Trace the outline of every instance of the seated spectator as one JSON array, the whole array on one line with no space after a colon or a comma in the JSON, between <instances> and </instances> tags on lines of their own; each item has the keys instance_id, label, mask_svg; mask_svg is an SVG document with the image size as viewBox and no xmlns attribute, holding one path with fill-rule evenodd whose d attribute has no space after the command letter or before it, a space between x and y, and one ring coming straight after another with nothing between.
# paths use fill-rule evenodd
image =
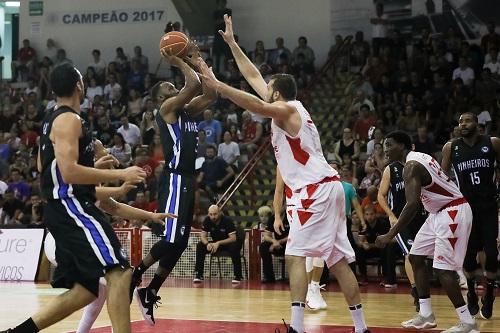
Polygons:
<instances>
[{"instance_id":1,"label":"seated spectator","mask_svg":"<svg viewBox=\"0 0 500 333\"><path fill-rule=\"evenodd\" d=\"M397 122L398 128L410 134L410 135L414 135L417 131L417 129L419 125L419 121L418 116L414 109L412 105L406 105L406 106L404 110L404 114L400 115Z\"/></svg>"},{"instance_id":2,"label":"seated spectator","mask_svg":"<svg viewBox=\"0 0 500 333\"><path fill-rule=\"evenodd\" d=\"M128 114L130 118L131 116L131 120L140 120L140 115L142 111L142 99L140 94L138 90L134 89L130 89L129 91L128 110Z\"/></svg>"},{"instance_id":3,"label":"seated spectator","mask_svg":"<svg viewBox=\"0 0 500 333\"><path fill-rule=\"evenodd\" d=\"M97 95L103 96L104 93L103 90L102 86L98 85L97 84L97 79L95 78L91 78L90 81L89 88L88 86L86 96L92 104L94 101L94 97Z\"/></svg>"},{"instance_id":4,"label":"seated spectator","mask_svg":"<svg viewBox=\"0 0 500 333\"><path fill-rule=\"evenodd\" d=\"M73 64L72 60L68 59L67 56L66 51L63 49L58 49L56 56L56 60L54 62L54 66L65 64L73 65Z\"/></svg>"},{"instance_id":5,"label":"seated spectator","mask_svg":"<svg viewBox=\"0 0 500 333\"><path fill-rule=\"evenodd\" d=\"M36 63L36 58L37 54L35 50L30 46L30 42L28 39L24 39L22 43L23 43L23 47L19 49L16 60L11 62L13 80L21 82L26 81L29 75L34 74L34 71Z\"/></svg>"},{"instance_id":6,"label":"seated spectator","mask_svg":"<svg viewBox=\"0 0 500 333\"><path fill-rule=\"evenodd\" d=\"M146 178L146 186L149 188L150 183L155 181L155 171L160 164L159 162L148 154L148 149L143 147L138 147L135 152L135 165L142 168L146 173L147 177Z\"/></svg>"},{"instance_id":7,"label":"seated spectator","mask_svg":"<svg viewBox=\"0 0 500 333\"><path fill-rule=\"evenodd\" d=\"M426 126L419 126L417 132L417 134L413 142L414 144L414 151L419 152L420 152L433 156L437 149L433 139L428 135L428 131Z\"/></svg>"},{"instance_id":8,"label":"seated spectator","mask_svg":"<svg viewBox=\"0 0 500 333\"><path fill-rule=\"evenodd\" d=\"M218 206L213 205L208 208L208 215L203 222L202 232L200 236L201 240L197 245L196 250L195 277L193 282L198 283L203 282L204 263L206 254L216 254L222 251L228 252L232 259L234 271L234 276L233 283L239 283L242 279L241 252L242 242L238 242L236 229L232 220L228 217L222 214ZM208 240L208 234L211 238L211 241Z\"/></svg>"},{"instance_id":9,"label":"seated spectator","mask_svg":"<svg viewBox=\"0 0 500 333\"><path fill-rule=\"evenodd\" d=\"M361 182L360 189L366 189L371 186L378 186L380 182L385 165L385 155L383 149L382 143L376 143L374 146L374 150L373 154L369 157L365 163L365 176Z\"/></svg>"},{"instance_id":10,"label":"seated spectator","mask_svg":"<svg viewBox=\"0 0 500 333\"><path fill-rule=\"evenodd\" d=\"M315 57L314 51L307 45L307 38L303 36L301 36L298 40L298 46L294 49L292 54L293 64L295 65L301 62L301 60L299 60L300 55L304 56L302 61L306 64L304 65L306 65L314 69L314 65Z\"/></svg>"},{"instance_id":11,"label":"seated spectator","mask_svg":"<svg viewBox=\"0 0 500 333\"><path fill-rule=\"evenodd\" d=\"M205 191L211 199L214 199L216 194L223 192L228 184L234 176L234 169L226 163L222 158L216 157L217 153L215 146L208 146L206 150L205 160L202 165L197 181L199 185L199 189Z\"/></svg>"},{"instance_id":12,"label":"seated spectator","mask_svg":"<svg viewBox=\"0 0 500 333\"><path fill-rule=\"evenodd\" d=\"M274 227L274 216L271 210L268 206L259 207L258 215L264 229L263 236L263 240L260 245L259 250L262 261L263 271L263 275L262 283L271 283L276 281L273 266L272 255L284 257L289 230L289 225L285 215L285 219L283 223L285 230L281 232L281 235L275 232Z\"/></svg>"},{"instance_id":13,"label":"seated spectator","mask_svg":"<svg viewBox=\"0 0 500 333\"><path fill-rule=\"evenodd\" d=\"M369 105L363 104L360 108L360 115L358 119L354 123L352 131L353 131L354 137L365 142L368 138L368 132L371 127L376 125L377 118L371 113Z\"/></svg>"},{"instance_id":14,"label":"seated spectator","mask_svg":"<svg viewBox=\"0 0 500 333\"><path fill-rule=\"evenodd\" d=\"M367 155L371 156L374 152L375 144L380 143L378 144L383 144L384 138L384 134L382 130L383 129L376 127L373 131L372 136L371 134L371 139L367 144L367 152L366 150Z\"/></svg>"},{"instance_id":15,"label":"seated spectator","mask_svg":"<svg viewBox=\"0 0 500 333\"><path fill-rule=\"evenodd\" d=\"M136 197L134 201L131 205L133 207L140 209L149 211L149 202L148 202L144 191L140 190L136 193Z\"/></svg>"},{"instance_id":16,"label":"seated spectator","mask_svg":"<svg viewBox=\"0 0 500 333\"><path fill-rule=\"evenodd\" d=\"M126 71L129 65L129 60L128 56L124 53L124 51L122 47L118 47L117 49L116 47L116 56L114 61L122 71Z\"/></svg>"},{"instance_id":17,"label":"seated spectator","mask_svg":"<svg viewBox=\"0 0 500 333\"><path fill-rule=\"evenodd\" d=\"M113 103L111 107L111 111L109 115L109 121L111 122L111 126L115 129L116 129L121 126L121 117L125 115L127 115L127 107L124 105L119 104L121 103Z\"/></svg>"},{"instance_id":18,"label":"seated spectator","mask_svg":"<svg viewBox=\"0 0 500 333\"><path fill-rule=\"evenodd\" d=\"M142 92L144 89L143 82L144 84L144 77L145 75L138 60L132 60L131 65L131 69L127 76L127 84L129 88L137 90L137 91Z\"/></svg>"},{"instance_id":19,"label":"seated spectator","mask_svg":"<svg viewBox=\"0 0 500 333\"><path fill-rule=\"evenodd\" d=\"M97 119L97 128L96 126L97 133L96 137L101 141L103 145L107 147L108 146L112 144L113 136L114 136L116 132L114 128L112 128L111 124L108 117L104 116L102 116Z\"/></svg>"},{"instance_id":20,"label":"seated spectator","mask_svg":"<svg viewBox=\"0 0 500 333\"><path fill-rule=\"evenodd\" d=\"M16 198L14 194L14 190L8 188L3 198L3 203L1 215L0 220L0 225L13 224L20 224L19 218L25 206L24 202Z\"/></svg>"},{"instance_id":21,"label":"seated spectator","mask_svg":"<svg viewBox=\"0 0 500 333\"><path fill-rule=\"evenodd\" d=\"M377 218L374 207L370 205L368 205L363 208L366 225L364 230L359 233L359 246L357 250L356 257L357 264L360 272L360 279L361 283L367 280L367 273L366 260L370 258L379 258L382 264L384 281L384 287L389 288L393 288L397 287L396 282L396 275L395 271L396 263L396 244L394 240L382 249L375 246L375 241L378 236L386 234L390 230L390 225L387 219Z\"/></svg>"},{"instance_id":22,"label":"seated spectator","mask_svg":"<svg viewBox=\"0 0 500 333\"><path fill-rule=\"evenodd\" d=\"M198 128L200 130L204 130L206 135L206 142L209 144L214 144L218 145L221 141L222 127L219 121L214 119L213 120L214 116L212 110L206 109L203 114L204 120L199 123Z\"/></svg>"},{"instance_id":23,"label":"seated spectator","mask_svg":"<svg viewBox=\"0 0 500 333\"><path fill-rule=\"evenodd\" d=\"M360 152L359 142L354 138L351 128L344 128L343 135L342 139L335 143L335 149L334 147L335 156L338 161L342 161L344 155L349 155L351 159L358 159Z\"/></svg>"},{"instance_id":24,"label":"seated spectator","mask_svg":"<svg viewBox=\"0 0 500 333\"><path fill-rule=\"evenodd\" d=\"M151 144L156 133L155 128L155 121L153 113L154 112L150 110L146 110L142 115L142 119L140 125L141 137L141 141L143 145L147 145L149 146Z\"/></svg>"},{"instance_id":25,"label":"seated spectator","mask_svg":"<svg viewBox=\"0 0 500 333\"><path fill-rule=\"evenodd\" d=\"M227 164L231 166L237 171L238 169L238 161L240 157L240 152L239 147L237 143L233 141L231 135L229 131L225 131L223 138L223 143L219 144L218 153L218 157L221 157Z\"/></svg>"},{"instance_id":26,"label":"seated spectator","mask_svg":"<svg viewBox=\"0 0 500 333\"><path fill-rule=\"evenodd\" d=\"M253 63L256 64L257 58L261 57L260 58L261 63L267 61L267 52L264 45L263 41L259 40L258 40L255 45L255 49L254 50L250 52L249 56ZM260 64L260 62L257 66L257 68Z\"/></svg>"},{"instance_id":27,"label":"seated spectator","mask_svg":"<svg viewBox=\"0 0 500 333\"><path fill-rule=\"evenodd\" d=\"M247 110L242 113L242 139L239 146L241 152L246 152L250 158L254 153L257 149L263 135L263 128L262 124L252 119L251 113Z\"/></svg>"},{"instance_id":28,"label":"seated spectator","mask_svg":"<svg viewBox=\"0 0 500 333\"><path fill-rule=\"evenodd\" d=\"M38 192L33 192L31 196L23 208L21 213L18 217L19 221L24 225L39 225L43 224L43 204L40 196Z\"/></svg>"},{"instance_id":29,"label":"seated spectator","mask_svg":"<svg viewBox=\"0 0 500 333\"><path fill-rule=\"evenodd\" d=\"M18 199L24 202L29 198L31 193L31 189L28 183L23 180L23 175L20 169L12 168L11 171L11 182L8 183L8 190L12 191L16 199Z\"/></svg>"},{"instance_id":30,"label":"seated spectator","mask_svg":"<svg viewBox=\"0 0 500 333\"><path fill-rule=\"evenodd\" d=\"M453 72L452 79L454 80L458 78L462 79L463 82L465 86L471 87L473 84L475 78L474 71L468 64L468 60L464 57L460 57L459 62L459 67L454 70Z\"/></svg>"},{"instance_id":31,"label":"seated spectator","mask_svg":"<svg viewBox=\"0 0 500 333\"><path fill-rule=\"evenodd\" d=\"M366 197L362 200L361 205L363 209L367 206L370 205L373 207L375 214L377 217L381 217L386 216L385 212L382 208L378 202L378 189L377 187L372 185L367 188L367 193Z\"/></svg>"},{"instance_id":32,"label":"seated spectator","mask_svg":"<svg viewBox=\"0 0 500 333\"><path fill-rule=\"evenodd\" d=\"M140 46L135 46L134 49L134 56L131 58L132 64L135 62L138 64L137 69L141 71L143 73L149 73L149 61L147 57L142 54L142 50ZM134 65L131 66L134 67Z\"/></svg>"},{"instance_id":33,"label":"seated spectator","mask_svg":"<svg viewBox=\"0 0 500 333\"><path fill-rule=\"evenodd\" d=\"M205 130L199 129L198 134L198 141L197 154L197 158L204 157L205 157L207 148L209 145L209 144L206 139L207 138Z\"/></svg>"},{"instance_id":34,"label":"seated spectator","mask_svg":"<svg viewBox=\"0 0 500 333\"><path fill-rule=\"evenodd\" d=\"M494 77L498 79L500 76L500 60L499 62L500 55L496 49L491 49L488 54L485 58L486 58L483 68L485 69L489 69L491 73Z\"/></svg>"},{"instance_id":35,"label":"seated spectator","mask_svg":"<svg viewBox=\"0 0 500 333\"><path fill-rule=\"evenodd\" d=\"M122 134L123 137L126 143L127 143L132 147L134 147L140 143L141 135L139 127L134 124L130 123L128 117L125 115L121 117L121 123L122 125L116 132Z\"/></svg>"},{"instance_id":36,"label":"seated spectator","mask_svg":"<svg viewBox=\"0 0 500 333\"><path fill-rule=\"evenodd\" d=\"M117 82L117 79L115 74L112 73L108 75L108 83L104 88L104 94L108 102L116 102L120 100L122 96L122 89L121 85Z\"/></svg>"},{"instance_id":37,"label":"seated spectator","mask_svg":"<svg viewBox=\"0 0 500 333\"><path fill-rule=\"evenodd\" d=\"M28 81L28 86L24 91L25 99L27 98L30 93L35 93L37 97L37 99L41 97L40 91L39 87L35 85L35 81L33 78L29 78Z\"/></svg>"},{"instance_id":38,"label":"seated spectator","mask_svg":"<svg viewBox=\"0 0 500 333\"><path fill-rule=\"evenodd\" d=\"M105 74L105 69L106 71L107 66L105 61L101 59L101 54L100 50L96 49L95 48L92 52L92 56L93 60L87 65L94 68L96 72L97 77L102 80L104 78Z\"/></svg>"},{"instance_id":39,"label":"seated spectator","mask_svg":"<svg viewBox=\"0 0 500 333\"><path fill-rule=\"evenodd\" d=\"M359 184L358 180L355 175L355 173L353 169L355 169L355 166L350 165L343 163L340 169L339 173L341 177L342 181L344 181L350 184L355 188L358 188Z\"/></svg>"},{"instance_id":40,"label":"seated spectator","mask_svg":"<svg viewBox=\"0 0 500 333\"><path fill-rule=\"evenodd\" d=\"M114 145L109 149L109 153L115 157L120 163L121 167L127 167L131 165L132 160L131 156L132 152L130 145L126 143L121 133L114 133L113 139Z\"/></svg>"},{"instance_id":41,"label":"seated spectator","mask_svg":"<svg viewBox=\"0 0 500 333\"><path fill-rule=\"evenodd\" d=\"M282 37L278 37L277 39L276 37L276 48L272 50L271 51L269 55L268 62L272 67L275 71L278 67L285 63L290 63L292 55L290 50L284 46L284 40Z\"/></svg>"}]
</instances>

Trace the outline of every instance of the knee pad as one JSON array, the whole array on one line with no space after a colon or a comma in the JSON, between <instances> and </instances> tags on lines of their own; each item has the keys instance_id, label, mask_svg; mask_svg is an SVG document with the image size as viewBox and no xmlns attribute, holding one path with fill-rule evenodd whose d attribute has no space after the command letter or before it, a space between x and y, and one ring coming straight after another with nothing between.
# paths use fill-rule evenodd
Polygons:
<instances>
[{"instance_id":1,"label":"knee pad","mask_svg":"<svg viewBox=\"0 0 500 333\"><path fill-rule=\"evenodd\" d=\"M314 267L323 268L324 266L324 261L323 259L318 257L314 257L313 260L313 265Z\"/></svg>"}]
</instances>

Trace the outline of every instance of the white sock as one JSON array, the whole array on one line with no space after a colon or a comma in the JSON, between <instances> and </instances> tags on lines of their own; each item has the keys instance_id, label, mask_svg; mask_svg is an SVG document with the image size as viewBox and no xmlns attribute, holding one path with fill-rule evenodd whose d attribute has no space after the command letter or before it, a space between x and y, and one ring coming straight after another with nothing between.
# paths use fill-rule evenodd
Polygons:
<instances>
[{"instance_id":1,"label":"white sock","mask_svg":"<svg viewBox=\"0 0 500 333\"><path fill-rule=\"evenodd\" d=\"M290 326L296 331L299 333L304 333L304 317L305 303L301 302L292 302L291 311L291 322Z\"/></svg>"},{"instance_id":2,"label":"white sock","mask_svg":"<svg viewBox=\"0 0 500 333\"><path fill-rule=\"evenodd\" d=\"M99 294L98 298L84 308L84 312L77 328L76 333L88 333L96 320L101 311L103 306L106 299L106 286L102 284L99 284Z\"/></svg>"},{"instance_id":3,"label":"white sock","mask_svg":"<svg viewBox=\"0 0 500 333\"><path fill-rule=\"evenodd\" d=\"M476 322L470 313L470 312L467 305L465 305L463 306L455 309L461 321L469 324L473 324Z\"/></svg>"},{"instance_id":4,"label":"white sock","mask_svg":"<svg viewBox=\"0 0 500 333\"><path fill-rule=\"evenodd\" d=\"M367 328L365 321L363 309L361 304L357 304L359 305L349 306L349 308L351 315L355 328L355 333L363 333Z\"/></svg>"},{"instance_id":5,"label":"white sock","mask_svg":"<svg viewBox=\"0 0 500 333\"><path fill-rule=\"evenodd\" d=\"M315 286L319 287L320 283L319 285L319 281L312 281L311 279L311 286Z\"/></svg>"},{"instance_id":6,"label":"white sock","mask_svg":"<svg viewBox=\"0 0 500 333\"><path fill-rule=\"evenodd\" d=\"M431 315L432 313L431 298L427 298L423 299L421 298L419 299L420 309L419 314L424 317L427 317Z\"/></svg>"}]
</instances>

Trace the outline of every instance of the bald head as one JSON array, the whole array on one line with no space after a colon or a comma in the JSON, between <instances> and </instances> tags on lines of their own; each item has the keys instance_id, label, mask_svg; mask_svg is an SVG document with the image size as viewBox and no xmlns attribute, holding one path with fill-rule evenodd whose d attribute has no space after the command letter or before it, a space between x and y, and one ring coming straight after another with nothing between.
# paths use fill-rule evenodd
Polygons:
<instances>
[{"instance_id":1,"label":"bald head","mask_svg":"<svg viewBox=\"0 0 500 333\"><path fill-rule=\"evenodd\" d=\"M218 222L220 219L220 210L218 206L216 205L211 205L208 210L208 215L211 221L214 222Z\"/></svg>"}]
</instances>

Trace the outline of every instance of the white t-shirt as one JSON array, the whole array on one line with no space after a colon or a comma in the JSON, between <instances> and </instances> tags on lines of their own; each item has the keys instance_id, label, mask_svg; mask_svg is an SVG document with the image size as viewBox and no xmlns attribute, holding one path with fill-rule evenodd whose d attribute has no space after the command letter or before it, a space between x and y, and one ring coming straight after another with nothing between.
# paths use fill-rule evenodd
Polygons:
<instances>
[{"instance_id":1,"label":"white t-shirt","mask_svg":"<svg viewBox=\"0 0 500 333\"><path fill-rule=\"evenodd\" d=\"M118 100L121 95L121 93L122 87L117 83L113 84L115 85L108 84L105 86L104 91L104 95L108 95L109 96L108 99L110 101L114 100Z\"/></svg>"},{"instance_id":2,"label":"white t-shirt","mask_svg":"<svg viewBox=\"0 0 500 333\"><path fill-rule=\"evenodd\" d=\"M484 64L483 68L487 68L490 69L491 73L494 74L500 75L500 62L498 61L494 63L490 62Z\"/></svg>"},{"instance_id":3,"label":"white t-shirt","mask_svg":"<svg viewBox=\"0 0 500 333\"><path fill-rule=\"evenodd\" d=\"M229 164L236 156L240 156L240 152L239 147L237 143L232 141L228 144L224 143L219 144L218 151L218 156L220 157ZM233 164L238 165L237 161Z\"/></svg>"},{"instance_id":4,"label":"white t-shirt","mask_svg":"<svg viewBox=\"0 0 500 333\"><path fill-rule=\"evenodd\" d=\"M87 89L87 93L86 95L91 102L93 102L95 96L98 95L103 95L103 90L101 86L98 86L94 87L88 87Z\"/></svg>"},{"instance_id":5,"label":"white t-shirt","mask_svg":"<svg viewBox=\"0 0 500 333\"><path fill-rule=\"evenodd\" d=\"M4 183L6 182L0 180L0 195L4 195L8 187L7 183Z\"/></svg>"},{"instance_id":6,"label":"white t-shirt","mask_svg":"<svg viewBox=\"0 0 500 333\"><path fill-rule=\"evenodd\" d=\"M489 53L485 55L484 63L487 64L485 63L491 62L492 58L490 54ZM500 53L498 53L497 56L497 61L500 61Z\"/></svg>"},{"instance_id":7,"label":"white t-shirt","mask_svg":"<svg viewBox=\"0 0 500 333\"><path fill-rule=\"evenodd\" d=\"M104 60L100 59L100 60L98 63L92 62L88 64L88 67L93 67L97 73L103 73L106 68L106 63Z\"/></svg>"},{"instance_id":8,"label":"white t-shirt","mask_svg":"<svg viewBox=\"0 0 500 333\"><path fill-rule=\"evenodd\" d=\"M387 24L372 24L372 38L386 38L387 36ZM380 18L384 20L387 20L388 18L386 14L383 14ZM376 16L374 18L378 19L380 17Z\"/></svg>"},{"instance_id":9,"label":"white t-shirt","mask_svg":"<svg viewBox=\"0 0 500 333\"><path fill-rule=\"evenodd\" d=\"M121 134L124 138L125 142L132 146L134 146L139 143L141 136L140 129L135 124L129 123L129 127L130 128L126 129L122 126L116 131Z\"/></svg>"},{"instance_id":10,"label":"white t-shirt","mask_svg":"<svg viewBox=\"0 0 500 333\"><path fill-rule=\"evenodd\" d=\"M39 91L38 87L33 87L35 88L31 89L29 87L25 89L25 94L28 95L33 92L38 96L39 95Z\"/></svg>"},{"instance_id":11,"label":"white t-shirt","mask_svg":"<svg viewBox=\"0 0 500 333\"><path fill-rule=\"evenodd\" d=\"M487 123L492 121L492 119L489 112L487 110L483 110L478 116L478 123L484 125Z\"/></svg>"},{"instance_id":12,"label":"white t-shirt","mask_svg":"<svg viewBox=\"0 0 500 333\"><path fill-rule=\"evenodd\" d=\"M469 85L471 85L475 77L473 69L469 67L463 70L459 67L453 71L453 74L452 79L454 80L457 78L461 78L464 84L468 86Z\"/></svg>"}]
</instances>

